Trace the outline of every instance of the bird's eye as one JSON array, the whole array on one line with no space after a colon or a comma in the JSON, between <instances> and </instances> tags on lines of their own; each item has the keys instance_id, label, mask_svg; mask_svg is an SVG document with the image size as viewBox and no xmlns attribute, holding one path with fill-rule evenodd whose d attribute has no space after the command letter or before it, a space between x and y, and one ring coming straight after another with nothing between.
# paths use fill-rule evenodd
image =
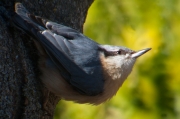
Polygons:
<instances>
[{"instance_id":1,"label":"bird's eye","mask_svg":"<svg viewBox=\"0 0 180 119\"><path fill-rule=\"evenodd\" d=\"M116 54L122 54L122 51L120 50L116 52L118 53Z\"/></svg>"}]
</instances>

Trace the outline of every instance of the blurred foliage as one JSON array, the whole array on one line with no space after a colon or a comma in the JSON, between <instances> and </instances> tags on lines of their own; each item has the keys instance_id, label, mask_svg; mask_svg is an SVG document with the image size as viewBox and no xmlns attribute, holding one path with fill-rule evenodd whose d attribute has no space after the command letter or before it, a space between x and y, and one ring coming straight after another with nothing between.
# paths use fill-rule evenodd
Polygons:
<instances>
[{"instance_id":1,"label":"blurred foliage","mask_svg":"<svg viewBox=\"0 0 180 119\"><path fill-rule=\"evenodd\" d=\"M87 36L102 44L107 44L127 46L128 47L135 50L151 47L152 50L138 59L131 74L115 96L109 101L98 106L76 104L72 102L60 101L56 110L54 119L145 119L180 119L180 65L179 61L180 57L180 0L133 0L95 0L95 1L89 10L86 22L84 26L84 31Z\"/></svg>"}]
</instances>

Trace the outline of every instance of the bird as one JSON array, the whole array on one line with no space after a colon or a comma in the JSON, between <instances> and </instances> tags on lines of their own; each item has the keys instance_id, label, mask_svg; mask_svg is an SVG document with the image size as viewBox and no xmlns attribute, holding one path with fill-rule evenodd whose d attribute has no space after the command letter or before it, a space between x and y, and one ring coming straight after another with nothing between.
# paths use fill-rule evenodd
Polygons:
<instances>
[{"instance_id":1,"label":"bird","mask_svg":"<svg viewBox=\"0 0 180 119\"><path fill-rule=\"evenodd\" d=\"M13 24L28 35L33 38L34 43L37 48L38 52L39 59L38 63L38 67L41 72L40 76L39 76L44 86L50 91L57 95L62 99L82 104L85 103L96 105L103 103L112 98L117 92L122 85L125 80L131 72L136 61L138 57L149 51L152 48L147 48L137 51L132 50L123 46L102 45L87 37L80 32L74 29L64 25L56 23L38 16L29 13L27 9L20 3L15 3L15 11L12 20Z\"/></svg>"}]
</instances>

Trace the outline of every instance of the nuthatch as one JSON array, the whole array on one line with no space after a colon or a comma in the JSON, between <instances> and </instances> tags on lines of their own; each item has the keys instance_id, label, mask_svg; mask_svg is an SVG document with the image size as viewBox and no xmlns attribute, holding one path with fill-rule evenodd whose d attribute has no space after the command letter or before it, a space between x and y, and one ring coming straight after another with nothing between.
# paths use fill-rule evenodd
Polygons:
<instances>
[{"instance_id":1,"label":"nuthatch","mask_svg":"<svg viewBox=\"0 0 180 119\"><path fill-rule=\"evenodd\" d=\"M30 14L24 7L21 3L16 3L15 8L15 14L13 17L13 21L16 26L34 38L34 41L38 49L40 58L39 63L39 67L42 73L40 77L45 86L51 91L57 95L59 95L62 99L69 100L80 103L99 104L109 99L114 96L124 81L130 73L137 58L145 53L151 49L149 48L138 51L134 51L122 46L101 45L92 40L85 36L81 33L69 27L64 26L60 24L46 20L40 17Z\"/></svg>"}]
</instances>

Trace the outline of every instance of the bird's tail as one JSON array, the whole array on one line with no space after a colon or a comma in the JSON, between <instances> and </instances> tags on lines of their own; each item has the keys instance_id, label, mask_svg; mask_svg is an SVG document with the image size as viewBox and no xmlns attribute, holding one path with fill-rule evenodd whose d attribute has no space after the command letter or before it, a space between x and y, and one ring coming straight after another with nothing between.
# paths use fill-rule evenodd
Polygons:
<instances>
[{"instance_id":1,"label":"bird's tail","mask_svg":"<svg viewBox=\"0 0 180 119\"><path fill-rule=\"evenodd\" d=\"M43 28L44 26L47 21L46 19L41 18L41 17L30 14L26 9L21 3L16 3L15 6L15 12L19 15L23 17L29 18L30 21L42 26Z\"/></svg>"},{"instance_id":2,"label":"bird's tail","mask_svg":"<svg viewBox=\"0 0 180 119\"><path fill-rule=\"evenodd\" d=\"M45 25L47 21L47 20L40 18L42 17L35 16L29 13L25 7L20 3L16 3L15 6L15 11L9 10L4 6L2 5L4 4L0 4L0 15L4 20L5 21L10 21L10 23L14 23L12 24L21 30L25 32L31 36L37 37L36 36L36 35L38 31L42 31L45 30Z\"/></svg>"},{"instance_id":3,"label":"bird's tail","mask_svg":"<svg viewBox=\"0 0 180 119\"><path fill-rule=\"evenodd\" d=\"M15 26L16 26L27 33L28 34L32 36L36 37L36 33L39 31L41 31L45 30L45 25L47 21L47 20L40 18L42 17L36 16L35 16L29 13L24 6L20 3L16 3L15 6L15 14L12 18L12 20Z\"/></svg>"},{"instance_id":4,"label":"bird's tail","mask_svg":"<svg viewBox=\"0 0 180 119\"><path fill-rule=\"evenodd\" d=\"M26 16L26 18L28 13L29 15L29 13L24 6L20 3L16 3L15 6L15 12L20 15L22 16Z\"/></svg>"}]
</instances>

